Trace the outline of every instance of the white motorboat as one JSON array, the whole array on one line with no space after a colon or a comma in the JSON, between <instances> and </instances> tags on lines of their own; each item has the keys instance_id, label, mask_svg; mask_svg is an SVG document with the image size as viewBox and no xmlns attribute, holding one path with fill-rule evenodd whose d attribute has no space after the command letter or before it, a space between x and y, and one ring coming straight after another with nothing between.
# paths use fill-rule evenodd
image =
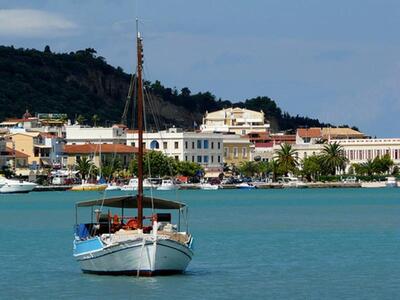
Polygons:
<instances>
[{"instance_id":1,"label":"white motorboat","mask_svg":"<svg viewBox=\"0 0 400 300\"><path fill-rule=\"evenodd\" d=\"M297 177L287 176L289 177L282 177L281 180L280 180L283 185L283 187L294 188L302 188L306 186L306 184L298 179Z\"/></svg>"},{"instance_id":2,"label":"white motorboat","mask_svg":"<svg viewBox=\"0 0 400 300\"><path fill-rule=\"evenodd\" d=\"M187 209L184 204L177 202L144 196L144 168L143 157L144 147L139 147L137 155L137 179L130 182L133 190L136 186L137 194L133 195L81 202L76 204L76 227L73 244L73 255L79 263L83 272L96 274L115 275L123 274L141 276L163 275L184 272L193 256L192 245L193 237L189 234L187 225L185 230L181 230L181 220L185 220L187 224ZM142 40L138 32L137 37L137 55L138 63L136 75L137 105L138 145L143 145L143 118L144 112L142 71L143 67ZM89 223L78 223L78 210L81 206L88 215L88 220L94 220ZM172 224L172 213L158 213L158 210L177 210L178 224ZM161 187L170 189L176 186L172 180L163 180ZM120 209L120 215L111 213L111 209ZM145 212L150 212L150 216L144 217ZM107 209L105 214L101 212L103 208ZM87 207L93 207L89 211ZM136 215L132 214L136 211Z\"/></svg>"},{"instance_id":3,"label":"white motorboat","mask_svg":"<svg viewBox=\"0 0 400 300\"><path fill-rule=\"evenodd\" d=\"M209 183L203 183L201 184L200 185L200 189L205 190L216 190L220 187L217 185L213 185Z\"/></svg>"},{"instance_id":4,"label":"white motorboat","mask_svg":"<svg viewBox=\"0 0 400 300\"><path fill-rule=\"evenodd\" d=\"M369 182L361 182L361 187L366 188L384 188L386 186L386 182L382 181L373 181Z\"/></svg>"},{"instance_id":5,"label":"white motorboat","mask_svg":"<svg viewBox=\"0 0 400 300\"><path fill-rule=\"evenodd\" d=\"M158 187L159 186L158 181L159 183L159 179L157 178L151 178L149 179L147 178L143 180L143 188L145 189L149 189L153 188L154 189ZM132 178L127 185L123 185L121 188L122 191L136 191L138 188L138 179L136 178Z\"/></svg>"},{"instance_id":6,"label":"white motorboat","mask_svg":"<svg viewBox=\"0 0 400 300\"><path fill-rule=\"evenodd\" d=\"M169 179L163 179L160 186L157 187L157 190L175 190L180 189L180 186L174 183L173 180Z\"/></svg>"},{"instance_id":7,"label":"white motorboat","mask_svg":"<svg viewBox=\"0 0 400 300\"><path fill-rule=\"evenodd\" d=\"M385 184L386 184L386 187L397 187L397 181L395 177L393 176L389 176L391 177L387 177L387 180Z\"/></svg>"},{"instance_id":8,"label":"white motorboat","mask_svg":"<svg viewBox=\"0 0 400 300\"><path fill-rule=\"evenodd\" d=\"M120 191L121 189L121 187L115 184L108 184L108 185L105 190L106 191Z\"/></svg>"},{"instance_id":9,"label":"white motorboat","mask_svg":"<svg viewBox=\"0 0 400 300\"><path fill-rule=\"evenodd\" d=\"M27 193L33 190L37 185L37 184L25 181L19 180L8 179L2 178L4 179L0 179L0 193Z\"/></svg>"},{"instance_id":10,"label":"white motorboat","mask_svg":"<svg viewBox=\"0 0 400 300\"><path fill-rule=\"evenodd\" d=\"M254 189L257 187L246 182L243 182L234 186L238 189Z\"/></svg>"}]
</instances>

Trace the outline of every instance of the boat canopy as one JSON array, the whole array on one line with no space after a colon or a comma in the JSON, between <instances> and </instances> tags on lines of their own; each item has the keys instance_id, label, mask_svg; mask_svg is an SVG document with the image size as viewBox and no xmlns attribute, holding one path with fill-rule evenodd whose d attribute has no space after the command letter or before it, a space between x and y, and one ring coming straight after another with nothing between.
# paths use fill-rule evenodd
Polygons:
<instances>
[{"instance_id":1,"label":"boat canopy","mask_svg":"<svg viewBox=\"0 0 400 300\"><path fill-rule=\"evenodd\" d=\"M76 207L82 207L99 206L103 205L105 207L130 208L137 208L137 196L122 196L109 198L84 201L76 203ZM180 209L186 206L185 204L179 202L163 199L144 196L142 202L143 208L165 209Z\"/></svg>"}]
</instances>

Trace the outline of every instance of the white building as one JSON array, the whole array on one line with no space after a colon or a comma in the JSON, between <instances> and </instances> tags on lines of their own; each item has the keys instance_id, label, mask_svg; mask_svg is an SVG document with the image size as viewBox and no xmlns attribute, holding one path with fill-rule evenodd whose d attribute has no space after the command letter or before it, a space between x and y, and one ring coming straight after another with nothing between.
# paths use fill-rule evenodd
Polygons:
<instances>
[{"instance_id":1,"label":"white building","mask_svg":"<svg viewBox=\"0 0 400 300\"><path fill-rule=\"evenodd\" d=\"M222 171L223 159L223 139L222 134L194 132L184 132L178 128L171 128L167 130L153 133L144 133L143 136L144 147L148 149L160 151L169 156L181 161L188 161L198 163L204 167L206 171L216 173ZM138 139L138 135L136 131L128 131L127 136L127 145L137 147Z\"/></svg>"},{"instance_id":2,"label":"white building","mask_svg":"<svg viewBox=\"0 0 400 300\"><path fill-rule=\"evenodd\" d=\"M66 126L66 140L67 144L76 144L76 145L89 143L100 144L126 144L127 134L126 136L127 128L125 125L114 125L111 127L91 127L80 125L75 124L75 125Z\"/></svg>"},{"instance_id":3,"label":"white building","mask_svg":"<svg viewBox=\"0 0 400 300\"><path fill-rule=\"evenodd\" d=\"M206 114L203 118L203 122L200 128L202 132L211 132L234 133L242 135L252 132L266 131L270 126L269 124L265 123L265 118L263 110L259 112L241 108L228 108L213 112L206 112Z\"/></svg>"},{"instance_id":4,"label":"white building","mask_svg":"<svg viewBox=\"0 0 400 300\"><path fill-rule=\"evenodd\" d=\"M377 157L381 157L386 154L389 154L395 165L400 166L400 138L377 138L375 139L334 139L330 140L330 143L338 143L343 147L344 153L348 160L348 166L349 166L355 163L363 163L368 160L372 160ZM301 144L293 145L299 159L302 160L307 157L320 154L325 144L317 144L313 143L307 144ZM280 149L275 145L274 150Z\"/></svg>"}]
</instances>

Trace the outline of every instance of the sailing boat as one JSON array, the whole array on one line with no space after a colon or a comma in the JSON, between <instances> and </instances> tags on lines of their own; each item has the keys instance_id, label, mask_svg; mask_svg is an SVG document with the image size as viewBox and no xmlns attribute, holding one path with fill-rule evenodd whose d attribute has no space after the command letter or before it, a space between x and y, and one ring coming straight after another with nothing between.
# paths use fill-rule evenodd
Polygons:
<instances>
[{"instance_id":1,"label":"sailing boat","mask_svg":"<svg viewBox=\"0 0 400 300\"><path fill-rule=\"evenodd\" d=\"M188 232L187 221L185 231L181 231L181 219L187 219L187 207L183 203L156 198L144 196L143 191L143 147L139 147L138 154L138 187L136 196L123 196L76 203L76 226L73 253L83 272L88 273L112 275L124 274L142 276L164 275L184 272L192 258L193 254L192 246L193 238ZM138 145L143 145L143 123L142 42L139 32L137 32L137 72L138 88L137 97ZM89 223L78 223L78 209L91 207L91 219L96 218ZM171 221L173 213L154 213L155 210L168 210L177 211L178 224L174 225ZM146 218L143 214L145 209L151 210L151 215ZM114 214L110 211L115 208L120 208L120 215ZM137 211L137 216L130 216L129 208ZM103 209L107 207L107 213L103 213ZM150 222L145 226L146 221Z\"/></svg>"}]
</instances>

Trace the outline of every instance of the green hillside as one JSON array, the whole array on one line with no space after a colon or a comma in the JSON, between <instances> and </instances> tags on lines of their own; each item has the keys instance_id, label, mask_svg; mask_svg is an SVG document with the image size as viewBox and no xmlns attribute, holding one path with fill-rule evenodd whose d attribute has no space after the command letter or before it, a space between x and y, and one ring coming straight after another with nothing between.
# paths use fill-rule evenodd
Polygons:
<instances>
[{"instance_id":1,"label":"green hillside","mask_svg":"<svg viewBox=\"0 0 400 300\"><path fill-rule=\"evenodd\" d=\"M93 115L97 114L100 119L99 124L110 124L114 122L120 122L123 112L129 87L130 75L123 72L120 67L116 68L108 64L104 58L96 55L96 51L90 48L70 53L52 53L48 46L43 52L37 50L0 46L0 112L0 120L10 117L21 116L27 108L31 112L46 112L65 113L74 120L78 115L83 115L89 123ZM236 103L219 99L209 92L192 94L189 88L185 87L179 91L164 86L158 81L145 83L145 87L152 97L162 127L173 125L186 128L193 127L194 122L200 124L204 111L212 111L233 105L255 110L263 110L270 121L273 129L278 130L288 130L303 126L325 126L319 120L298 116L291 116L280 109L274 101L267 97L259 97ZM147 118L152 126L152 118Z\"/></svg>"}]
</instances>

